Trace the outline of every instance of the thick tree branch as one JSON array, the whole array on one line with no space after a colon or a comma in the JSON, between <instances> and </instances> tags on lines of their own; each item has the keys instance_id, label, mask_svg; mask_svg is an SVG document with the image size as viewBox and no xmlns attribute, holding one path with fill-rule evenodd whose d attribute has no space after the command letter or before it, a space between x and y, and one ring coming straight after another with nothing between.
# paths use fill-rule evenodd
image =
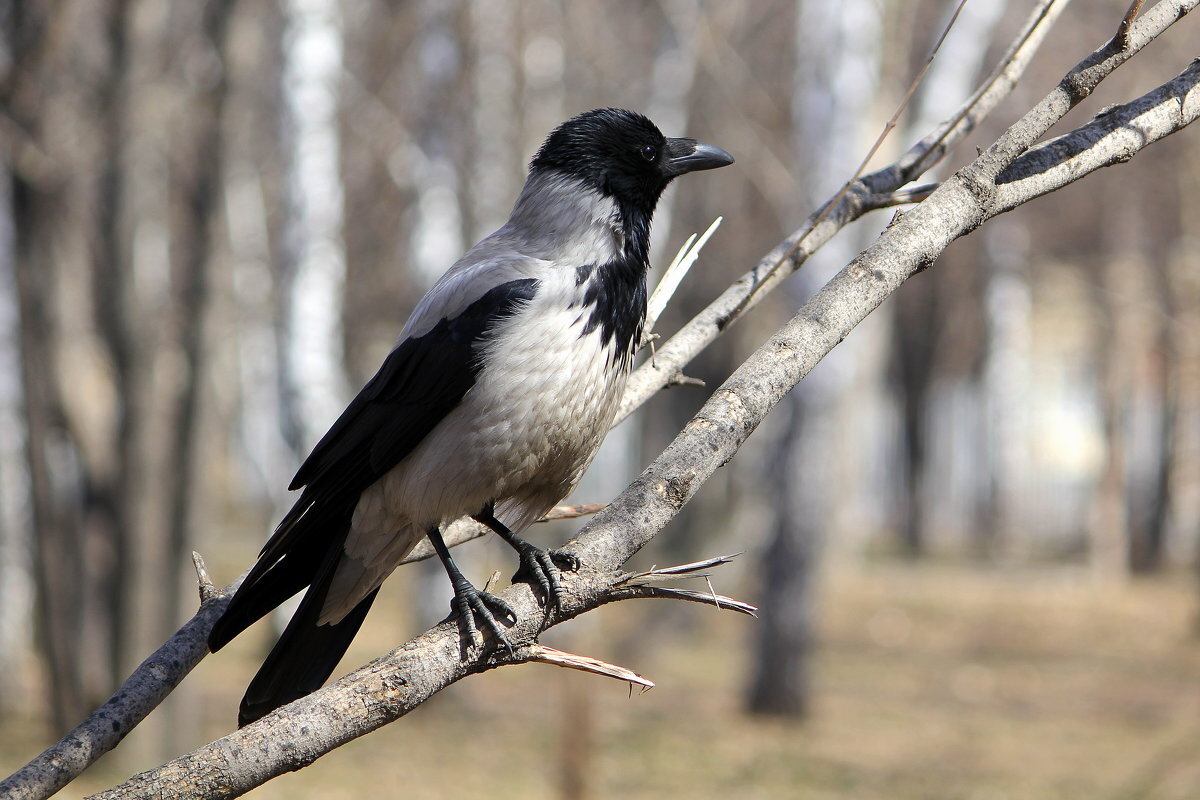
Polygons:
<instances>
[{"instance_id":1,"label":"thick tree branch","mask_svg":"<svg viewBox=\"0 0 1200 800\"><path fill-rule=\"evenodd\" d=\"M509 635L518 645L531 645L542 630L621 597L630 577L619 572L621 565L667 524L715 470L726 463L777 402L861 321L909 277L932 264L948 244L1009 207L1006 203L1029 200L1043 192L1035 185L1023 196L1007 196L999 179L1067 111L1090 93L1097 83L1200 0L1164 0L1133 24L1125 52L1108 45L1075 68L1051 93L980 156L898 220L869 248L838 274L721 386L669 447L565 549L581 559L581 570L564 576L563 608L544 616L528 587L520 583L501 593L519 616ZM458 628L448 621L322 690L268 715L258 722L94 797L234 797L282 772L300 768L335 747L406 714L436 692L467 675L522 659L488 651L461 659ZM1150 94L1177 92L1181 107L1194 109L1194 69L1190 68L1173 84ZM1189 121L1188 113L1171 114L1159 133L1121 151L1123 158ZM1116 130L1127 123L1120 109L1090 123ZM1109 162L1098 158L1088 171ZM1092 164L1080 151L1078 164ZM1094 147L1106 147L1103 135Z\"/></svg>"},{"instance_id":2,"label":"thick tree branch","mask_svg":"<svg viewBox=\"0 0 1200 800\"><path fill-rule=\"evenodd\" d=\"M1099 168L1126 162L1141 149L1193 122L1200 113L1200 93L1196 90L1200 79L1200 58L1190 64L1177 78L1127 104L1107 109L1089 124L1030 149L997 176L997 192L992 214L1003 213L1029 200L1054 191Z\"/></svg>"}]
</instances>

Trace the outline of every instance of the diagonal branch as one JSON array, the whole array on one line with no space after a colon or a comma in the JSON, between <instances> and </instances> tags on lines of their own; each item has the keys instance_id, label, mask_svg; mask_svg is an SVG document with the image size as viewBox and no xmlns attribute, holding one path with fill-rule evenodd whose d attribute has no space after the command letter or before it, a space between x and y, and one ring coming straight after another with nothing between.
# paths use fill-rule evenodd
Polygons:
<instances>
[{"instance_id":1,"label":"diagonal branch","mask_svg":"<svg viewBox=\"0 0 1200 800\"><path fill-rule=\"evenodd\" d=\"M1003 213L1031 199L1052 192L1097 169L1126 162L1140 149L1192 123L1200 112L1200 93L1196 90L1200 79L1200 59L1196 59L1173 80L1127 104L1108 109L1088 124L1029 150L998 175L994 214Z\"/></svg>"},{"instance_id":2,"label":"diagonal branch","mask_svg":"<svg viewBox=\"0 0 1200 800\"><path fill-rule=\"evenodd\" d=\"M152 711L164 700L208 653L207 640L209 631L223 612L247 573L241 575L226 587L218 588L212 583L203 559L198 553L193 553L201 605L199 611L158 649L138 666L109 699L60 740L43 751L19 770L0 782L0 796L7 800L39 800L51 796L72 781L102 755L113 749ZM444 536L451 547L485 535L488 530L471 519L458 520ZM541 521L575 518L600 511L603 505L556 506ZM411 563L432 557L432 547L425 541L400 563Z\"/></svg>"},{"instance_id":3,"label":"diagonal branch","mask_svg":"<svg viewBox=\"0 0 1200 800\"><path fill-rule=\"evenodd\" d=\"M1034 185L1022 196L1005 196L1000 177L1060 118L1109 73L1200 0L1163 0L1131 26L1129 48L1122 54L1107 46L1077 66L1049 95L982 154L896 222L873 245L839 273L721 386L663 454L564 549L581 558L581 570L565 575L563 607L544 616L528 586L514 585L501 594L518 615L509 635L518 645L532 643L543 630L620 597L630 576L620 572L621 565L668 522L716 469L726 463L779 400L896 288L908 278L929 266L949 244L1015 204L1036 198L1041 190ZM322 690L273 713L254 724L95 796L107 800L136 796L221 798L237 796L278 774L305 766L331 749L402 716L453 681L512 661L502 653L486 652L461 660L458 630L449 620ZM1150 94L1174 92L1183 108L1195 108L1194 69L1189 67L1175 82ZM1125 125L1126 109L1154 101L1143 98L1089 123L1113 131ZM1080 152L1075 181L1107 162L1100 159L1091 163ZM1169 115L1162 136L1188 123L1188 114ZM1158 135L1121 150L1127 160Z\"/></svg>"},{"instance_id":4,"label":"diagonal branch","mask_svg":"<svg viewBox=\"0 0 1200 800\"><path fill-rule=\"evenodd\" d=\"M241 582L244 575L223 589L215 590L201 578L201 594L207 596L197 613L156 651L143 661L109 699L58 742L48 748L15 773L0 782L0 796L8 800L37 800L53 795L69 783L102 755L111 750L172 692L194 667L208 654L207 635Z\"/></svg>"},{"instance_id":5,"label":"diagonal branch","mask_svg":"<svg viewBox=\"0 0 1200 800\"><path fill-rule=\"evenodd\" d=\"M963 140L1012 90L1069 0L1041 0L984 84L951 116L892 164L860 178L806 220L804 224L785 239L655 352L655 357L638 368L630 377L618 416L618 422L677 378L683 368L732 324L805 263L806 259L847 225L873 210L894 205L894 193L941 161L953 146Z\"/></svg>"}]
</instances>

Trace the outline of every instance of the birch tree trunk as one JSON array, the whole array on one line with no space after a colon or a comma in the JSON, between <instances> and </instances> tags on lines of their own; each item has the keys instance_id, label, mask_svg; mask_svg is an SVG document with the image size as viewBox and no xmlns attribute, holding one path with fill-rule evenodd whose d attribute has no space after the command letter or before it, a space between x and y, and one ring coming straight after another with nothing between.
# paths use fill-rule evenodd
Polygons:
<instances>
[{"instance_id":1,"label":"birch tree trunk","mask_svg":"<svg viewBox=\"0 0 1200 800\"><path fill-rule=\"evenodd\" d=\"M342 189L338 165L337 91L342 59L342 41L337 0L288 0L284 55L284 86L285 122L295 147L287 188L287 216L280 253L279 290L283 305L279 338L282 415L285 437L299 462L341 410L349 389L343 368L341 316L345 266L342 238Z\"/></svg>"}]
</instances>

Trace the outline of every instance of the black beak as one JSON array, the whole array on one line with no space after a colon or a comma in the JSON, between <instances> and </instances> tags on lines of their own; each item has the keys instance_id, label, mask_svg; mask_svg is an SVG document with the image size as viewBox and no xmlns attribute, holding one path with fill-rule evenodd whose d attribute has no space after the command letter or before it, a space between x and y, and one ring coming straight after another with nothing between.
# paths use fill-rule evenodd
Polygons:
<instances>
[{"instance_id":1,"label":"black beak","mask_svg":"<svg viewBox=\"0 0 1200 800\"><path fill-rule=\"evenodd\" d=\"M668 156L666 170L669 176L673 177L694 171L713 169L734 164L734 158L728 152L717 146L685 138L672 138L667 140L666 148Z\"/></svg>"}]
</instances>

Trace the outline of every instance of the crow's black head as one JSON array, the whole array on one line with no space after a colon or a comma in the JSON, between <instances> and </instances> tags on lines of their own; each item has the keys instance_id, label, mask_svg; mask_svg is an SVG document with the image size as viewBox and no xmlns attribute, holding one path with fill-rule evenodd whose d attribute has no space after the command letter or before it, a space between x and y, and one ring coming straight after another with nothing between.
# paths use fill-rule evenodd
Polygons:
<instances>
[{"instance_id":1,"label":"crow's black head","mask_svg":"<svg viewBox=\"0 0 1200 800\"><path fill-rule=\"evenodd\" d=\"M685 138L668 138L644 115L621 109L606 108L585 112L563 123L550 134L530 165L531 170L552 169L578 179L624 205L631 205L649 216L661 193L673 178L687 172L720 167L733 163L734 158L720 148Z\"/></svg>"}]
</instances>

